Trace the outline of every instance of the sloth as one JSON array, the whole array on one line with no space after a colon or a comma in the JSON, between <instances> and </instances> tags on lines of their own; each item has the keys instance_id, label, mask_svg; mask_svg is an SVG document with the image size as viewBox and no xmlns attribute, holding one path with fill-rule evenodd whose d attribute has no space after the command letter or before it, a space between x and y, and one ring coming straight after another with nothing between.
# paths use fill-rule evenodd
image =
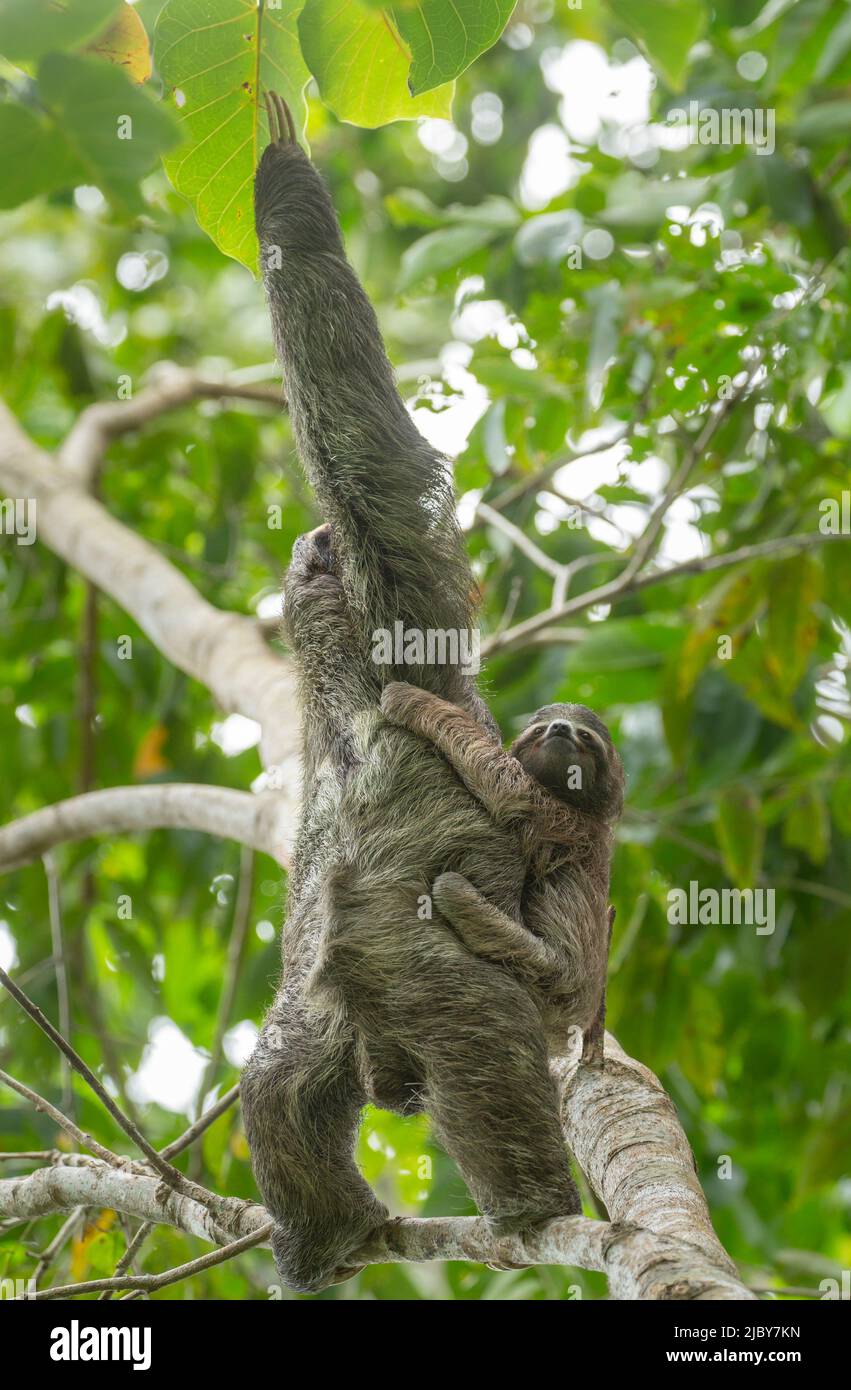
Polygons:
<instances>
[{"instance_id":1,"label":"sloth","mask_svg":"<svg viewBox=\"0 0 851 1390\"><path fill-rule=\"evenodd\" d=\"M498 730L469 673L453 665L379 665L372 659L375 630L464 631L472 624L473 579L457 522L447 462L420 435L396 390L374 312L345 255L333 206L317 172L298 145L287 106L269 94L270 137L255 178L255 215L274 340L284 371L289 414L300 459L328 524L297 541L285 583L285 630L297 669L303 733L302 812L289 876L281 982L242 1077L241 1098L256 1180L275 1223L271 1243L280 1277L292 1289L312 1293L355 1272L357 1250L388 1220L388 1213L357 1169L353 1153L361 1112L366 1102L407 1115L424 1109L495 1234L582 1210L564 1142L541 1011L532 991L506 968L470 951L446 918L421 912L435 880L448 871L487 888L489 903L519 921L528 871L519 829L490 815L433 745L381 715L382 687L403 677L469 715L483 740L500 750Z\"/></svg>"},{"instance_id":2,"label":"sloth","mask_svg":"<svg viewBox=\"0 0 851 1390\"><path fill-rule=\"evenodd\" d=\"M433 883L433 903L475 955L506 965L540 1000L550 1055L560 1055L567 1049L577 1028L583 1032L583 1054L587 1061L601 1057L610 928L607 909L613 825L623 809L623 766L604 722L585 705L555 704L539 708L507 752L494 743L464 710L409 684L395 681L384 688L380 707L388 719L429 741L442 754L470 792L498 823L517 827L527 868L519 920L504 913L458 872L445 872Z\"/></svg>"}]
</instances>

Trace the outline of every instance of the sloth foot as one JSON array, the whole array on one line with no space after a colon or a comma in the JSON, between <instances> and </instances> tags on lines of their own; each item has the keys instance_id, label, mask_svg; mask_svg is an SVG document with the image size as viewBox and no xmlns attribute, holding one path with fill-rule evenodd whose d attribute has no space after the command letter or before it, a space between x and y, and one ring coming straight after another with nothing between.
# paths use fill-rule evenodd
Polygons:
<instances>
[{"instance_id":1,"label":"sloth foot","mask_svg":"<svg viewBox=\"0 0 851 1390\"><path fill-rule=\"evenodd\" d=\"M327 1219L319 1225L276 1225L271 1234L271 1245L277 1270L284 1284L296 1292L310 1294L351 1278L366 1266L356 1258L363 1244L386 1222L388 1215L386 1208L377 1201L367 1217L334 1223Z\"/></svg>"},{"instance_id":2,"label":"sloth foot","mask_svg":"<svg viewBox=\"0 0 851 1390\"><path fill-rule=\"evenodd\" d=\"M307 576L333 573L335 563L332 528L330 523L326 523L299 537L293 547L293 562L297 564L299 571Z\"/></svg>"}]
</instances>

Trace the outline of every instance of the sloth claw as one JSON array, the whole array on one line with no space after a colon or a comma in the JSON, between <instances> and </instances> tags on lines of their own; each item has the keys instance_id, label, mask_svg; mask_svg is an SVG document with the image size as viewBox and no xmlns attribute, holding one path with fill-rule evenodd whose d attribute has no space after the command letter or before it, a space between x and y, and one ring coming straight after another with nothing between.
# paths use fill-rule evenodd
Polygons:
<instances>
[{"instance_id":1,"label":"sloth claw","mask_svg":"<svg viewBox=\"0 0 851 1390\"><path fill-rule=\"evenodd\" d=\"M297 143L294 121L288 106L280 94L274 91L267 91L265 95L265 102L269 126L271 143L284 145Z\"/></svg>"}]
</instances>

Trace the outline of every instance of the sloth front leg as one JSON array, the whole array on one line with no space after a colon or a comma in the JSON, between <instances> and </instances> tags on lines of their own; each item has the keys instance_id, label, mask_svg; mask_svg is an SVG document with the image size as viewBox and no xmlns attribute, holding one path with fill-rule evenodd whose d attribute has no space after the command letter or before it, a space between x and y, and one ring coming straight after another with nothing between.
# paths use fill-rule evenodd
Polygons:
<instances>
[{"instance_id":1,"label":"sloth front leg","mask_svg":"<svg viewBox=\"0 0 851 1390\"><path fill-rule=\"evenodd\" d=\"M429 692L406 682L392 682L383 689L381 700L382 713L389 721L426 739L442 754L470 792L485 808L493 819L499 824L533 814L540 799L540 792L514 757L495 742L489 732L462 708Z\"/></svg>"},{"instance_id":2,"label":"sloth front leg","mask_svg":"<svg viewBox=\"0 0 851 1390\"><path fill-rule=\"evenodd\" d=\"M533 983L556 977L564 966L555 950L482 896L466 877L450 871L439 876L433 886L433 900L440 913L451 925L467 947L476 955L510 967L514 973Z\"/></svg>"}]
</instances>

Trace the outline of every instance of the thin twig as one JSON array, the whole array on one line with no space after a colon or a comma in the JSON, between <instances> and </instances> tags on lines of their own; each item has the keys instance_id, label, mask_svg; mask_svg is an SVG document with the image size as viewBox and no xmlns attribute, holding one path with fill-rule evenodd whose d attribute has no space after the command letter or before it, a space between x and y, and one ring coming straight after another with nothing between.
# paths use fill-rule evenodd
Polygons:
<instances>
[{"instance_id":1,"label":"thin twig","mask_svg":"<svg viewBox=\"0 0 851 1390\"><path fill-rule=\"evenodd\" d=\"M67 1133L77 1144L111 1165L120 1168L127 1168L128 1161L102 1145L60 1110L36 1092L4 1071L0 1070L0 1081L32 1104L37 1112L45 1113L58 1127Z\"/></svg>"},{"instance_id":2,"label":"thin twig","mask_svg":"<svg viewBox=\"0 0 851 1390\"><path fill-rule=\"evenodd\" d=\"M54 969L57 991L58 1012L60 1032L67 1037L71 1035L71 1015L67 968L64 947L59 879L54 858L49 851L42 856L48 887L49 918ZM75 1102L71 1080L72 1070L67 1058L63 1057L61 1061L62 1087L62 1110L74 1112Z\"/></svg>"},{"instance_id":3,"label":"thin twig","mask_svg":"<svg viewBox=\"0 0 851 1390\"><path fill-rule=\"evenodd\" d=\"M57 1287L37 1292L29 1297L30 1301L48 1301L59 1298L71 1298L101 1291L138 1290L150 1292L192 1276L231 1259L266 1240L274 1227L274 1222L270 1221L258 1230L189 1262L158 1274L140 1274L112 1277Z\"/></svg>"},{"instance_id":4,"label":"thin twig","mask_svg":"<svg viewBox=\"0 0 851 1390\"><path fill-rule=\"evenodd\" d=\"M771 558L836 541L849 541L849 536L823 534L819 532L790 535L744 546L728 553L712 556L700 556L667 568L638 575L626 582L622 576L567 600L561 607L544 610L503 633L497 633L482 644L482 654L486 656L504 652L526 644L528 638L572 615L599 604L612 604L656 584L672 582L684 577L716 571L734 565L764 558Z\"/></svg>"},{"instance_id":5,"label":"thin twig","mask_svg":"<svg viewBox=\"0 0 851 1390\"><path fill-rule=\"evenodd\" d=\"M167 1183L176 1190L208 1206L210 1195L189 1180L160 1155L136 1126L123 1112L108 1093L95 1075L75 1050L50 1022L38 1006L21 991L4 970L0 969L0 982L24 1010L68 1059L98 1097L118 1125L133 1141Z\"/></svg>"},{"instance_id":6,"label":"thin twig","mask_svg":"<svg viewBox=\"0 0 851 1390\"><path fill-rule=\"evenodd\" d=\"M179 1137L161 1150L163 1158L171 1158L194 1142L212 1123L234 1103L240 1093L238 1083L224 1094L217 1103L210 1107ZM117 1264L114 1273L116 1277L125 1273L144 1242L155 1227L154 1222L143 1222ZM106 1301L111 1298L111 1291L104 1291L101 1295L101 1300Z\"/></svg>"},{"instance_id":7,"label":"thin twig","mask_svg":"<svg viewBox=\"0 0 851 1390\"><path fill-rule=\"evenodd\" d=\"M239 979L249 924L254 876L254 855L250 848L243 846L241 850L238 885L224 975L208 1062L203 1075L199 1093L198 1106L203 1105L204 1099L213 1083L221 1060L224 1036L227 1029ZM200 1170L200 1149L195 1148L191 1157L189 1172L191 1177L197 1178Z\"/></svg>"}]
</instances>

